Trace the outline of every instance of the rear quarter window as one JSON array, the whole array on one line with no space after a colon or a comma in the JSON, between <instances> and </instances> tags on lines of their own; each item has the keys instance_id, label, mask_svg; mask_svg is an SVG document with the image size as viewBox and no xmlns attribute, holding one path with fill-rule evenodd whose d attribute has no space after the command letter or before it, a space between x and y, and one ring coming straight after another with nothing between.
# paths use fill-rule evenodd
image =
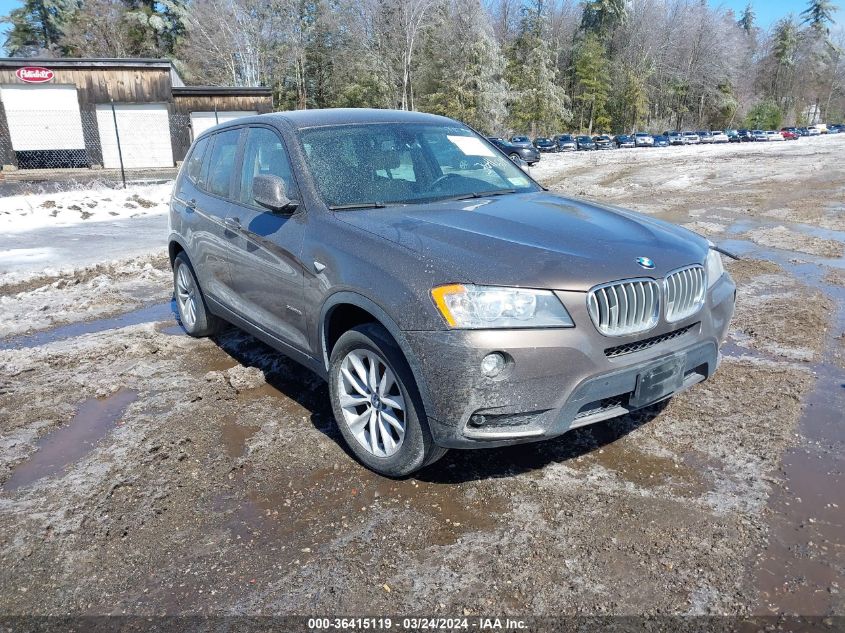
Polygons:
<instances>
[{"instance_id":1,"label":"rear quarter window","mask_svg":"<svg viewBox=\"0 0 845 633\"><path fill-rule=\"evenodd\" d=\"M191 153L185 168L185 178L195 185L199 184L200 179L202 172L203 160L208 144L208 136L199 140L195 145Z\"/></svg>"},{"instance_id":2,"label":"rear quarter window","mask_svg":"<svg viewBox=\"0 0 845 633\"><path fill-rule=\"evenodd\" d=\"M240 128L217 133L214 138L214 143L209 156L205 188L209 193L223 197L229 197L240 134Z\"/></svg>"}]
</instances>

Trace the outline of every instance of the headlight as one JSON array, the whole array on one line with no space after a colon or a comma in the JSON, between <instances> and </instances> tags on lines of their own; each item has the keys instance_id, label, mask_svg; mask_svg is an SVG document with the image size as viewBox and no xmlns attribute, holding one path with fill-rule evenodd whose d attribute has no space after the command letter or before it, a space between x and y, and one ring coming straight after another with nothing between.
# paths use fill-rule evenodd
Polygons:
<instances>
[{"instance_id":1,"label":"headlight","mask_svg":"<svg viewBox=\"0 0 845 633\"><path fill-rule=\"evenodd\" d=\"M710 248L708 252L706 263L706 271L708 283L708 288L713 286L722 276L724 273L724 269L721 255L716 251Z\"/></svg>"},{"instance_id":2,"label":"headlight","mask_svg":"<svg viewBox=\"0 0 845 633\"><path fill-rule=\"evenodd\" d=\"M513 328L558 327L573 327L574 323L562 303L551 291L543 290L451 284L434 288L431 292L435 305L450 327L461 329Z\"/></svg>"}]
</instances>

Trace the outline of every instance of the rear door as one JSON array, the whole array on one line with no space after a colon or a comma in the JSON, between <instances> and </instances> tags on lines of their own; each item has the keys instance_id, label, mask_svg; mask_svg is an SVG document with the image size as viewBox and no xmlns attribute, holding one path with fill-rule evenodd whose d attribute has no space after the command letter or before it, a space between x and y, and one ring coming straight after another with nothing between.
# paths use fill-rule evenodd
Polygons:
<instances>
[{"instance_id":1,"label":"rear door","mask_svg":"<svg viewBox=\"0 0 845 633\"><path fill-rule=\"evenodd\" d=\"M227 223L232 286L236 290L239 300L238 312L255 325L303 351L309 350L305 321L305 310L303 304L303 268L300 258L307 219L285 145L280 137L272 128L260 126L246 127L236 199L232 206ZM258 175L276 175L285 182L287 197L300 202L296 209L284 212L273 212L258 205L253 198L253 178Z\"/></svg>"},{"instance_id":2,"label":"rear door","mask_svg":"<svg viewBox=\"0 0 845 633\"><path fill-rule=\"evenodd\" d=\"M236 302L230 283L227 229L225 222L232 206L231 199L237 179L235 174L241 134L240 127L220 132L208 137L201 165L193 163L194 155L205 139L199 140L186 167L178 197L184 206L182 233L190 245L190 256L204 293L228 306Z\"/></svg>"}]
</instances>

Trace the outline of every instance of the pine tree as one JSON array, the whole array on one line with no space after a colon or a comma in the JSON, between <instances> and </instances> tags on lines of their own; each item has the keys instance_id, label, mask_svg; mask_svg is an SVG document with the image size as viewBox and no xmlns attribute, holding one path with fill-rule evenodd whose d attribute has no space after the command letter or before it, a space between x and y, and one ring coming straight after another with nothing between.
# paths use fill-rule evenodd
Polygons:
<instances>
[{"instance_id":1,"label":"pine tree","mask_svg":"<svg viewBox=\"0 0 845 633\"><path fill-rule=\"evenodd\" d=\"M610 91L610 85L608 76L610 64L607 58L605 49L598 35L590 32L581 42L576 52L574 67L578 90L576 99L581 105L581 113L579 128L583 129L586 114L588 134L592 134L594 124L598 130L609 127L610 121L607 116L606 109Z\"/></svg>"},{"instance_id":2,"label":"pine tree","mask_svg":"<svg viewBox=\"0 0 845 633\"><path fill-rule=\"evenodd\" d=\"M537 0L530 6L523 6L518 35L507 50L507 64L505 76L509 89L508 109L510 126L522 133L528 132L533 136L540 134L551 134L571 117L568 106L568 98L561 86L557 84L558 74L555 56L546 33L547 10L542 0Z\"/></svg>"},{"instance_id":3,"label":"pine tree","mask_svg":"<svg viewBox=\"0 0 845 633\"><path fill-rule=\"evenodd\" d=\"M754 28L756 16L754 12L752 4L749 2L744 9L737 23L747 34L750 34Z\"/></svg>"},{"instance_id":4,"label":"pine tree","mask_svg":"<svg viewBox=\"0 0 845 633\"><path fill-rule=\"evenodd\" d=\"M837 11L838 7L828 0L812 0L808 3L808 7L800 14L803 18L802 24L807 24L812 28L820 32L827 34L831 25L835 22L832 15Z\"/></svg>"},{"instance_id":5,"label":"pine tree","mask_svg":"<svg viewBox=\"0 0 845 633\"><path fill-rule=\"evenodd\" d=\"M59 55L63 52L60 42L63 28L74 11L76 4L71 0L24 0L22 7L12 10L5 21L11 24L3 47L9 56Z\"/></svg>"},{"instance_id":6,"label":"pine tree","mask_svg":"<svg viewBox=\"0 0 845 633\"><path fill-rule=\"evenodd\" d=\"M443 7L427 50L431 61L423 85L423 95L418 102L422 110L455 118L488 133L500 133L504 115L505 88L501 76L504 70L504 62L491 25L480 0L453 0Z\"/></svg>"},{"instance_id":7,"label":"pine tree","mask_svg":"<svg viewBox=\"0 0 845 633\"><path fill-rule=\"evenodd\" d=\"M584 7L581 27L585 32L594 33L602 37L607 37L614 28L625 22L627 15L625 0L589 0Z\"/></svg>"}]
</instances>

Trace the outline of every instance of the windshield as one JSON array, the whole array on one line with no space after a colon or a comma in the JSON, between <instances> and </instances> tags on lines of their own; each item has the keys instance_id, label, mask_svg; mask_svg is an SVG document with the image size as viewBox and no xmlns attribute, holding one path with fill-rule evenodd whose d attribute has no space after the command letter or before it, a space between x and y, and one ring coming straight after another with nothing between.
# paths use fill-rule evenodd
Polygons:
<instances>
[{"instance_id":1,"label":"windshield","mask_svg":"<svg viewBox=\"0 0 845 633\"><path fill-rule=\"evenodd\" d=\"M539 187L528 178L522 170L487 141L466 128L426 124L386 123L331 126L305 129L299 133L309 170L324 201L329 208L421 203L453 198L476 197L538 191Z\"/></svg>"}]
</instances>

